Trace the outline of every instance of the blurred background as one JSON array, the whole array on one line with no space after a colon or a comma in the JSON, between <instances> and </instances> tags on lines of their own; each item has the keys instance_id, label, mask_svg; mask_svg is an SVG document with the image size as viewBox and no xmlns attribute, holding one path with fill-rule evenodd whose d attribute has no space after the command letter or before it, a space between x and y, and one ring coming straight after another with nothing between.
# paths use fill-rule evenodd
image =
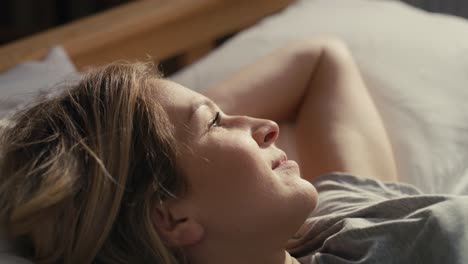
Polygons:
<instances>
[{"instance_id":1,"label":"blurred background","mask_svg":"<svg viewBox=\"0 0 468 264\"><path fill-rule=\"evenodd\" d=\"M134 0L0 0L0 45L4 44L22 37L75 20L79 18L105 10Z\"/></svg>"},{"instance_id":2,"label":"blurred background","mask_svg":"<svg viewBox=\"0 0 468 264\"><path fill-rule=\"evenodd\" d=\"M0 45L4 44L40 31L75 20L79 18L105 10L128 2L138 0L0 0ZM403 0L405 2L428 11L451 14L468 18L468 0Z\"/></svg>"}]
</instances>

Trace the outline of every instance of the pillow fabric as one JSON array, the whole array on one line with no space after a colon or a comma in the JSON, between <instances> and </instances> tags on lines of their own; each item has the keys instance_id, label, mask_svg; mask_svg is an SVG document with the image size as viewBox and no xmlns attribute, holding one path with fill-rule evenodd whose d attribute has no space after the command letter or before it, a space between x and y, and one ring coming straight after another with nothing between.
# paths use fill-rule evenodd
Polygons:
<instances>
[{"instance_id":1,"label":"pillow fabric","mask_svg":"<svg viewBox=\"0 0 468 264\"><path fill-rule=\"evenodd\" d=\"M4 118L14 110L36 97L41 90L51 87L66 77L71 77L77 70L62 47L56 46L51 49L46 57L43 61L33 61L20 64L4 72L0 73L0 118Z\"/></svg>"},{"instance_id":2,"label":"pillow fabric","mask_svg":"<svg viewBox=\"0 0 468 264\"><path fill-rule=\"evenodd\" d=\"M427 193L468 194L468 121L468 39L468 22L462 18L425 12L398 1L384 0L299 0L282 12L265 19L256 25L232 38L218 49L193 65L174 75L171 79L197 91L205 89L269 52L291 41L319 35L330 35L339 37L347 43L351 50L388 129L398 166L399 176L402 181L415 185Z\"/></svg>"}]
</instances>

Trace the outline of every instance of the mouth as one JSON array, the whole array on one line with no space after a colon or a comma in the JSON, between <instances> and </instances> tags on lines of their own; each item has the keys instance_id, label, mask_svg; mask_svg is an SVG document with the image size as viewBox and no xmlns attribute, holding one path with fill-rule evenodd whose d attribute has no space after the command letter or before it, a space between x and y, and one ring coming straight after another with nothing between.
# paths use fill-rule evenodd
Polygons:
<instances>
[{"instance_id":1,"label":"mouth","mask_svg":"<svg viewBox=\"0 0 468 264\"><path fill-rule=\"evenodd\" d=\"M275 170L277 168L283 163L289 160L288 159L288 158L286 154L285 153L281 153L281 154L277 159L272 161L272 169Z\"/></svg>"}]
</instances>

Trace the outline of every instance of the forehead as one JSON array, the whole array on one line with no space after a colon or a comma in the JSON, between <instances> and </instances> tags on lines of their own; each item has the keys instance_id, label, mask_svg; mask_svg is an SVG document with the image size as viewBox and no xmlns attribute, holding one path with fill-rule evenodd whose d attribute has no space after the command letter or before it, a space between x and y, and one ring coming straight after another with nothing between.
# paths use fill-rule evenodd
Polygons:
<instances>
[{"instance_id":1,"label":"forehead","mask_svg":"<svg viewBox=\"0 0 468 264\"><path fill-rule=\"evenodd\" d=\"M162 80L157 80L156 89L155 89L158 95L161 104L166 108L171 109L179 107L189 107L191 102L192 103L203 98L202 95L187 88L177 83L167 80L160 79Z\"/></svg>"},{"instance_id":2,"label":"forehead","mask_svg":"<svg viewBox=\"0 0 468 264\"><path fill-rule=\"evenodd\" d=\"M156 86L155 90L157 94L158 100L167 113L171 122L175 125L176 130L181 130L177 128L185 127L188 125L187 122L194 107L202 101L206 100L206 97L181 85L171 81L165 80L158 80Z\"/></svg>"}]
</instances>

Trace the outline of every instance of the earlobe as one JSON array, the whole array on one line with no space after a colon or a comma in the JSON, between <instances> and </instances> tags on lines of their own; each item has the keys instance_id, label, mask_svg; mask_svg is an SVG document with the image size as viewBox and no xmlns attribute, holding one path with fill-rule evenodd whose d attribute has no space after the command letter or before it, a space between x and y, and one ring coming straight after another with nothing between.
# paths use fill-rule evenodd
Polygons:
<instances>
[{"instance_id":1,"label":"earlobe","mask_svg":"<svg viewBox=\"0 0 468 264\"><path fill-rule=\"evenodd\" d=\"M155 228L160 236L167 242L168 246L177 247L185 247L193 245L197 243L202 239L204 234L204 230L202 225L192 218L184 218L174 219L170 211L163 206L161 207L156 207L153 211L152 220L154 228Z\"/></svg>"},{"instance_id":2,"label":"earlobe","mask_svg":"<svg viewBox=\"0 0 468 264\"><path fill-rule=\"evenodd\" d=\"M185 247L193 245L197 243L203 238L204 230L202 226L191 218L189 218L175 224L172 234L172 243L176 246L181 246Z\"/></svg>"}]
</instances>

